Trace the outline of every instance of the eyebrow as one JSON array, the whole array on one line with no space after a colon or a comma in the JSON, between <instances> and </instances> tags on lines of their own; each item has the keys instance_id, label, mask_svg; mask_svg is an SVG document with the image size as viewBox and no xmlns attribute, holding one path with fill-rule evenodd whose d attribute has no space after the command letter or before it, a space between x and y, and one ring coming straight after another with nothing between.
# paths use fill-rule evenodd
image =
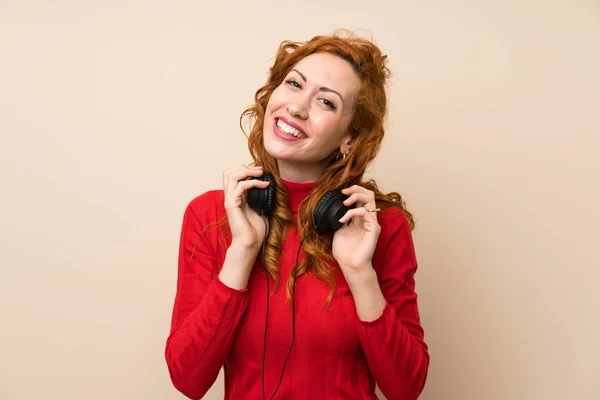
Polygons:
<instances>
[{"instance_id":1,"label":"eyebrow","mask_svg":"<svg viewBox=\"0 0 600 400\"><path fill-rule=\"evenodd\" d=\"M334 93L338 95L342 101L343 104L344 102L344 100L341 94L338 92L330 88L324 86L319 88L320 91L329 92ZM296 69L292 69L292 71L294 71L299 74L302 79L303 79L306 84L307 80L307 79L304 74L303 74L299 71Z\"/></svg>"}]
</instances>

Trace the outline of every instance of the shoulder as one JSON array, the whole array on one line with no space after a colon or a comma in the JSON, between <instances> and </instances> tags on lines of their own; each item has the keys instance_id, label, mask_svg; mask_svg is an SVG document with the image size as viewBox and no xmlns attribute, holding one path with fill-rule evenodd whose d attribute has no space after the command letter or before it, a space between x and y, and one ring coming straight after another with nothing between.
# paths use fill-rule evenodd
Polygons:
<instances>
[{"instance_id":1,"label":"shoulder","mask_svg":"<svg viewBox=\"0 0 600 400\"><path fill-rule=\"evenodd\" d=\"M409 220L406 214L399 208L394 206L390 206L382 211L378 215L378 221L381 227L380 237L389 238L395 233L402 231L406 231L410 236L411 229Z\"/></svg>"},{"instance_id":2,"label":"shoulder","mask_svg":"<svg viewBox=\"0 0 600 400\"><path fill-rule=\"evenodd\" d=\"M395 258L407 260L414 260L416 257L413 238L409 219L402 209L392 206L387 208L378 214L378 219L381 229L374 256L374 264L381 266L387 264Z\"/></svg>"},{"instance_id":3,"label":"shoulder","mask_svg":"<svg viewBox=\"0 0 600 400\"><path fill-rule=\"evenodd\" d=\"M221 217L225 212L223 203L224 199L224 194L223 190L209 190L193 198L188 204L185 211L186 214L190 214L200 221L207 222Z\"/></svg>"}]
</instances>

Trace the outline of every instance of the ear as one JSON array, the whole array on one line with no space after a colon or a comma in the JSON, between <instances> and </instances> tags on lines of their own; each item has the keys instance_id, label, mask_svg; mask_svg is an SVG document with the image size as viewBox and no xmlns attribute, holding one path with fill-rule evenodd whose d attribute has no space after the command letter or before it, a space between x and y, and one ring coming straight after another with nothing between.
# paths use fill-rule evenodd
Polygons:
<instances>
[{"instance_id":1,"label":"ear","mask_svg":"<svg viewBox=\"0 0 600 400\"><path fill-rule=\"evenodd\" d=\"M353 146L355 141L351 134L349 133L342 138L342 142L340 148L340 153L344 154L350 151L351 150Z\"/></svg>"}]
</instances>

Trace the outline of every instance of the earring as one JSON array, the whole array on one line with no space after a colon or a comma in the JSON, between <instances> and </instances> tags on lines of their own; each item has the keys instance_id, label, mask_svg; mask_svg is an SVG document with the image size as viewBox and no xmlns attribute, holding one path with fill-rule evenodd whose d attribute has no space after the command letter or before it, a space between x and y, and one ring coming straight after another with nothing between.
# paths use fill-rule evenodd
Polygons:
<instances>
[{"instance_id":1,"label":"earring","mask_svg":"<svg viewBox=\"0 0 600 400\"><path fill-rule=\"evenodd\" d=\"M348 148L346 152L347 153L344 153L342 158L344 161L349 152L350 148Z\"/></svg>"}]
</instances>

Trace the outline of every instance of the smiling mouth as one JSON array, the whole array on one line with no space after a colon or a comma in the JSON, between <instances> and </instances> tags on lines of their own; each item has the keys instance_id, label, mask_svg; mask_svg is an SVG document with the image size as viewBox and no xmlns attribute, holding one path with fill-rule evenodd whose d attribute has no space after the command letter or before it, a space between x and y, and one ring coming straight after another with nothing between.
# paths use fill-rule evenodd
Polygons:
<instances>
[{"instance_id":1,"label":"smiling mouth","mask_svg":"<svg viewBox=\"0 0 600 400\"><path fill-rule=\"evenodd\" d=\"M278 117L276 120L276 126L284 133L297 138L302 139L307 138L307 135L295 128L289 125L280 119Z\"/></svg>"}]
</instances>

